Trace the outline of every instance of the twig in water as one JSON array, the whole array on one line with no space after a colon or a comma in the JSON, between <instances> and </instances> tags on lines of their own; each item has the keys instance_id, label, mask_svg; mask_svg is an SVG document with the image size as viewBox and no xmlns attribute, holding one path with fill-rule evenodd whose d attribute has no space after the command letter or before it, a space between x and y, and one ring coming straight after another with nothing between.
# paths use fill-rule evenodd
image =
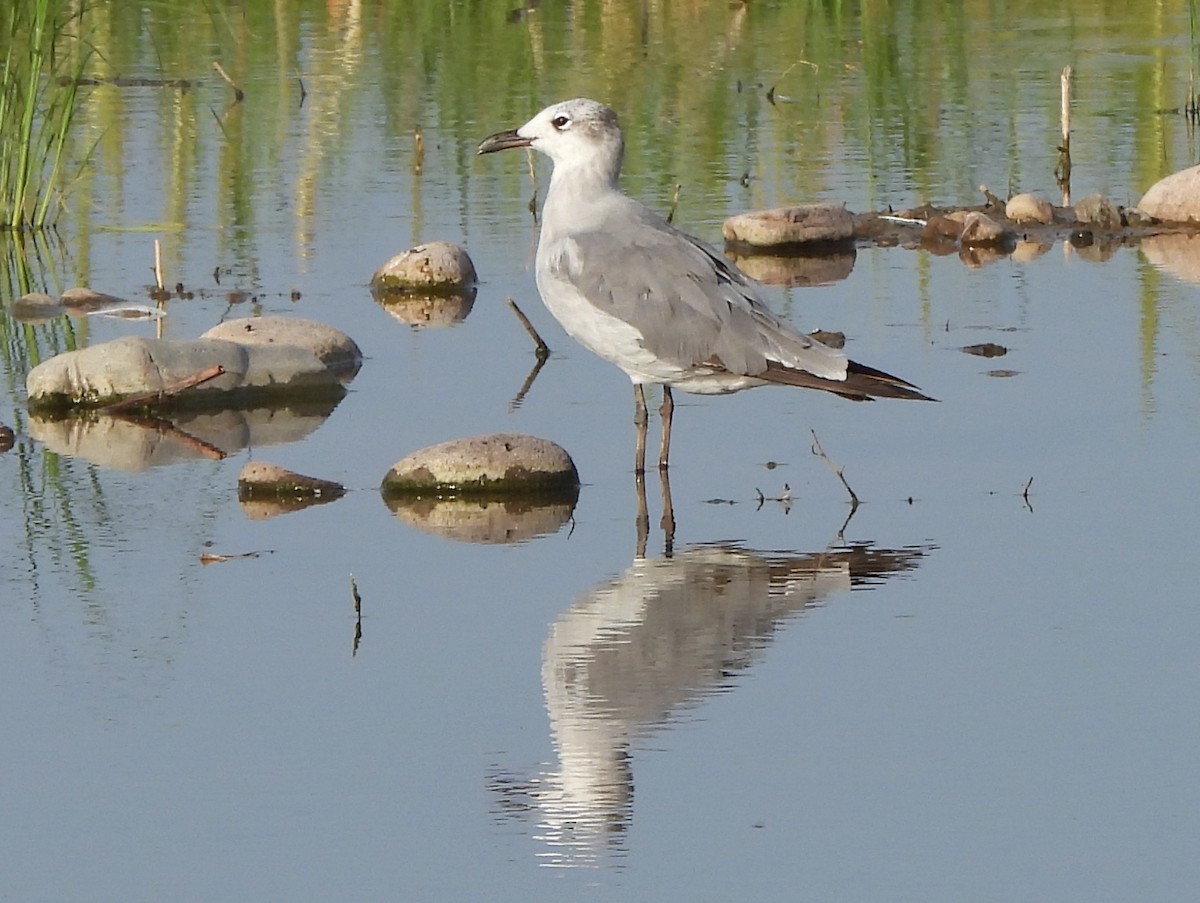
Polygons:
<instances>
[{"instance_id":1,"label":"twig in water","mask_svg":"<svg viewBox=\"0 0 1200 903\"><path fill-rule=\"evenodd\" d=\"M202 553L200 557L200 561L202 565L227 562L237 559L256 558L260 557L265 554L271 554L273 550L268 550L264 551L254 551L236 554Z\"/></svg>"},{"instance_id":2,"label":"twig in water","mask_svg":"<svg viewBox=\"0 0 1200 903\"><path fill-rule=\"evenodd\" d=\"M423 171L424 153L423 132L418 128L414 133L414 153L415 157L414 166L414 174L421 175Z\"/></svg>"},{"instance_id":3,"label":"twig in water","mask_svg":"<svg viewBox=\"0 0 1200 903\"><path fill-rule=\"evenodd\" d=\"M676 183L674 188L672 201L666 219L668 223L672 223L678 206L681 190L681 183Z\"/></svg>"},{"instance_id":4,"label":"twig in water","mask_svg":"<svg viewBox=\"0 0 1200 903\"><path fill-rule=\"evenodd\" d=\"M1033 481L1033 477L1031 476L1025 485L1022 494L1023 502L1031 513L1033 510L1032 505L1029 499L1029 491Z\"/></svg>"},{"instance_id":5,"label":"twig in water","mask_svg":"<svg viewBox=\"0 0 1200 903\"><path fill-rule=\"evenodd\" d=\"M538 359L543 361L549 357L552 352L542 339L532 324L520 309L511 297L506 300L508 305L535 343L536 347L536 355Z\"/></svg>"},{"instance_id":6,"label":"twig in water","mask_svg":"<svg viewBox=\"0 0 1200 903\"><path fill-rule=\"evenodd\" d=\"M226 372L224 367L218 364L214 364L186 377L167 387L157 391L131 396L100 408L101 412L112 413L146 406L177 394L220 376Z\"/></svg>"},{"instance_id":7,"label":"twig in water","mask_svg":"<svg viewBox=\"0 0 1200 903\"><path fill-rule=\"evenodd\" d=\"M241 102L244 98L244 91L238 86L224 69L219 61L213 61L212 67L226 82L234 91L236 101Z\"/></svg>"},{"instance_id":8,"label":"twig in water","mask_svg":"<svg viewBox=\"0 0 1200 903\"><path fill-rule=\"evenodd\" d=\"M856 510L859 504L859 499L844 477L842 468L836 466L827 455L824 451L814 430L810 430L813 437L812 453L822 458L834 472L850 496L851 502L851 511Z\"/></svg>"},{"instance_id":9,"label":"twig in water","mask_svg":"<svg viewBox=\"0 0 1200 903\"><path fill-rule=\"evenodd\" d=\"M303 106L307 96L307 91L304 84L303 79L298 77L297 80L299 85L300 95L300 99L299 106Z\"/></svg>"},{"instance_id":10,"label":"twig in water","mask_svg":"<svg viewBox=\"0 0 1200 903\"><path fill-rule=\"evenodd\" d=\"M362 633L361 597L359 593L354 575L350 573L350 585L356 616L355 632L352 647L352 657L355 657L361 641Z\"/></svg>"}]
</instances>

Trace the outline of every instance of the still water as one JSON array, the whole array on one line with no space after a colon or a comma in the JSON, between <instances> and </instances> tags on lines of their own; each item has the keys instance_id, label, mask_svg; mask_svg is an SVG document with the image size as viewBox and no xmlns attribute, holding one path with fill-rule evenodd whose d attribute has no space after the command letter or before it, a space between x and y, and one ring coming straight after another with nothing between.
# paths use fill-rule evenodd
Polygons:
<instances>
[{"instance_id":1,"label":"still water","mask_svg":"<svg viewBox=\"0 0 1200 903\"><path fill-rule=\"evenodd\" d=\"M572 345L538 303L532 277L534 183L520 153L475 159L477 141L566 96L592 95L616 107L627 130L626 188L664 210L681 184L677 223L717 244L725 215L777 203L835 200L855 210L980 201L978 186L1057 195L1059 71L1075 67L1072 191L1133 203L1154 180L1197 159L1183 118L1188 52L1187 4L932 4L546 2L536 9L434 2L248 4L202 9L99 3L89 23L96 74L192 79L192 90L98 87L86 95L78 147L96 147L26 285L4 287L5 384L0 416L19 436L0 464L0 685L4 685L0 899L23 900L1155 900L1187 900L1200 884L1200 748L1196 501L1200 496L1200 288L1145 248L1087 256L1059 244L1038 258L979 266L907 249L861 249L845 280L770 296L798 325L845 330L851 355L911 379L942 403L861 405L780 388L715 399L678 395L670 488L677 528L670 550L658 523L665 488L649 475L650 539L638 557L631 399L626 377ZM346 330L367 356L349 394L324 421L263 433L229 455L120 469L94 447L56 447L24 413L24 374L53 351L131 334L191 338L223 319L259 313L306 315ZM464 543L414 526L385 507L376 486L397 458L435 441L493 431L532 432L568 448L585 484L569 522L517 544ZM466 245L482 278L474 308L452 328L414 328L375 303L366 288L373 269L410 244L438 237ZM22 325L9 312L21 291L81 285L143 301L158 237L168 284L184 283L161 325L91 318ZM339 502L269 519L252 519L236 500L237 471L256 458L348 485ZM505 298L521 304L555 352L518 405L513 402L536 359ZM810 452L814 432L864 503L854 513L829 467ZM216 59L247 92L240 105L210 67ZM989 360L959 350L984 341L1009 349ZM201 555L260 554L205 566Z\"/></svg>"}]
</instances>

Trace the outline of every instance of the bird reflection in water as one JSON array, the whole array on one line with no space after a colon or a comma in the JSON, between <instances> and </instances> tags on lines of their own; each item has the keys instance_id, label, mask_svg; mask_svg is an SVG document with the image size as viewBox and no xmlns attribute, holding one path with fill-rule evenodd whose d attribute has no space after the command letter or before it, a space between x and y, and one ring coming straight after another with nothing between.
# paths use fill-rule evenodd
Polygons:
<instances>
[{"instance_id":1,"label":"bird reflection in water","mask_svg":"<svg viewBox=\"0 0 1200 903\"><path fill-rule=\"evenodd\" d=\"M543 865L594 866L625 852L624 837L632 821L633 781L632 758L635 744L676 721L709 696L732 689L738 674L751 667L779 628L809 608L854 588L880 584L891 576L915 569L932 545L883 550L865 542L841 545L816 553L752 551L735 544L698 544L674 553L670 489L663 474L664 555L645 558L648 518L644 482L638 481L638 554L631 566L619 576L583 594L552 624L543 649L542 678L557 764L529 780L504 774L491 775L499 814L535 820Z\"/></svg>"}]
</instances>

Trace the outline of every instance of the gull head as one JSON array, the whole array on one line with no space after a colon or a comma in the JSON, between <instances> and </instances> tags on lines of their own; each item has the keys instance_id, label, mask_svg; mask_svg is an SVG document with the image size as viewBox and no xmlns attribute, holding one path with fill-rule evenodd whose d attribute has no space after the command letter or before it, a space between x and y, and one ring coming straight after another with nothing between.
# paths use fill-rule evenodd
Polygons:
<instances>
[{"instance_id":1,"label":"gull head","mask_svg":"<svg viewBox=\"0 0 1200 903\"><path fill-rule=\"evenodd\" d=\"M550 157L554 163L556 173L563 169L592 170L614 182L619 171L623 152L623 138L616 113L604 104L585 98L577 98L549 106L519 128L492 134L479 145L478 154L485 154L516 147L530 147Z\"/></svg>"}]
</instances>

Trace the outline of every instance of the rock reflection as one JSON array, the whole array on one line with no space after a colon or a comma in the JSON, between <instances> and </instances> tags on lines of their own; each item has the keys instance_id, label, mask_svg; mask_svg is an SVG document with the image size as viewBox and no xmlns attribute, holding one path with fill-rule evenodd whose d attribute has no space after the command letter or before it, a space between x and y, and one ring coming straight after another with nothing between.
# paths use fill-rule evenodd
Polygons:
<instances>
[{"instance_id":1,"label":"rock reflection","mask_svg":"<svg viewBox=\"0 0 1200 903\"><path fill-rule=\"evenodd\" d=\"M1142 240L1140 247L1147 260L1157 268L1171 273L1181 280L1200 284L1200 235L1179 233L1181 234L1166 234L1148 237Z\"/></svg>"},{"instance_id":2,"label":"rock reflection","mask_svg":"<svg viewBox=\"0 0 1200 903\"><path fill-rule=\"evenodd\" d=\"M792 287L828 285L848 278L853 270L856 259L856 252L853 246L832 245L821 249L782 255L775 255L763 253L742 253L727 248L725 255L750 277L764 284Z\"/></svg>"},{"instance_id":3,"label":"rock reflection","mask_svg":"<svg viewBox=\"0 0 1200 903\"><path fill-rule=\"evenodd\" d=\"M99 465L119 470L137 472L154 467L201 459L219 460L244 448L290 443L306 437L324 422L338 403L325 401L274 408L234 409L211 412L173 412L169 418L149 415L81 413L58 417L30 414L29 434L54 453L85 459Z\"/></svg>"},{"instance_id":4,"label":"rock reflection","mask_svg":"<svg viewBox=\"0 0 1200 903\"><path fill-rule=\"evenodd\" d=\"M411 525L427 533L462 542L482 544L504 544L521 542L556 532L571 519L578 496L578 486L564 491L531 496L507 494L491 496L471 494L444 497L434 496L387 496L384 500L393 513Z\"/></svg>"},{"instance_id":5,"label":"rock reflection","mask_svg":"<svg viewBox=\"0 0 1200 903\"><path fill-rule=\"evenodd\" d=\"M372 294L378 304L389 314L402 323L415 328L435 328L453 326L465 320L472 309L477 293L476 286L469 286L459 293L431 295L400 291L372 290Z\"/></svg>"},{"instance_id":6,"label":"rock reflection","mask_svg":"<svg viewBox=\"0 0 1200 903\"><path fill-rule=\"evenodd\" d=\"M535 813L546 866L587 866L620 851L631 821L634 784L631 765L633 743L680 718L680 713L733 686L737 675L752 665L780 627L810 607L855 587L867 587L917 567L930 546L884 550L859 542L809 554L753 551L736 544L702 544L656 559L637 559L622 575L584 594L552 626L543 650L542 679L558 766L526 781L496 775L492 782L503 812Z\"/></svg>"}]
</instances>

